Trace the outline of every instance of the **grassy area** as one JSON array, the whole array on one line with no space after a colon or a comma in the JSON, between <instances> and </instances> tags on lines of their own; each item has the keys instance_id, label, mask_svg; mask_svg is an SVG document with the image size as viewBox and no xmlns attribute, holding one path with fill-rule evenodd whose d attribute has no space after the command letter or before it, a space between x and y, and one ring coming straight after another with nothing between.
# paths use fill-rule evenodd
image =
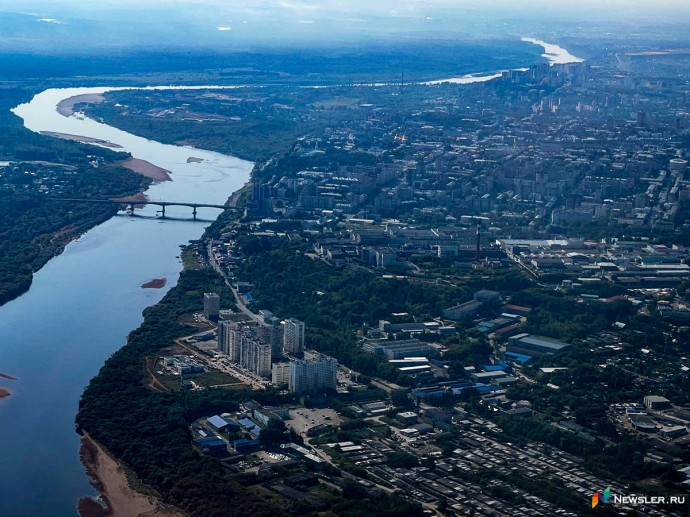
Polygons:
<instances>
[{"instance_id":1,"label":"grassy area","mask_svg":"<svg viewBox=\"0 0 690 517\"><path fill-rule=\"evenodd\" d=\"M242 381L231 375L218 371L209 371L203 373L191 375L186 375L185 378L191 380L199 385L210 387L220 386L230 384L242 384Z\"/></svg>"}]
</instances>

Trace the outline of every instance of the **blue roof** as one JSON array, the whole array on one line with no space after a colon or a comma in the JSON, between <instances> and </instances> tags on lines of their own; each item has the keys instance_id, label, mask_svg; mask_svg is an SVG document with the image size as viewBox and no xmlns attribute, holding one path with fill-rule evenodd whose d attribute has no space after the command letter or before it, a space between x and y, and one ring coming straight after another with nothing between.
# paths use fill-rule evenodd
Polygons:
<instances>
[{"instance_id":1,"label":"blue roof","mask_svg":"<svg viewBox=\"0 0 690 517\"><path fill-rule=\"evenodd\" d=\"M231 443L233 444L233 448L237 448L237 446L253 446L261 444L260 440L242 439L237 439L239 440L235 440Z\"/></svg>"},{"instance_id":2,"label":"blue roof","mask_svg":"<svg viewBox=\"0 0 690 517\"><path fill-rule=\"evenodd\" d=\"M226 446L226 442L224 440L217 438L212 438L203 438L195 440L198 445L203 448L211 448L222 447Z\"/></svg>"},{"instance_id":3,"label":"blue roof","mask_svg":"<svg viewBox=\"0 0 690 517\"><path fill-rule=\"evenodd\" d=\"M514 360L521 363L525 363L529 362L532 358L532 356L521 354L520 354L513 352L505 352L504 356L508 359Z\"/></svg>"},{"instance_id":4,"label":"blue roof","mask_svg":"<svg viewBox=\"0 0 690 517\"><path fill-rule=\"evenodd\" d=\"M255 427L256 425L253 421L247 418L242 418L244 419L239 419L238 422L242 427L249 428Z\"/></svg>"},{"instance_id":5,"label":"blue roof","mask_svg":"<svg viewBox=\"0 0 690 517\"><path fill-rule=\"evenodd\" d=\"M504 371L507 366L497 364L495 365L488 365L484 366L484 370L488 372L499 371Z\"/></svg>"},{"instance_id":6,"label":"blue roof","mask_svg":"<svg viewBox=\"0 0 690 517\"><path fill-rule=\"evenodd\" d=\"M215 428L220 429L228 425L228 422L224 420L224 419L217 415L207 418L207 422L208 422L215 427Z\"/></svg>"}]
</instances>

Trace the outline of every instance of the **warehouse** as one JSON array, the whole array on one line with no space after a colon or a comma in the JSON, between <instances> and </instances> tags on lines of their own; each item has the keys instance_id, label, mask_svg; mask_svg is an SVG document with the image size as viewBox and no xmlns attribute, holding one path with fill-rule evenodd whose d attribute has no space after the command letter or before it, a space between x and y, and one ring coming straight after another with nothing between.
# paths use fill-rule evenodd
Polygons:
<instances>
[{"instance_id":1,"label":"warehouse","mask_svg":"<svg viewBox=\"0 0 690 517\"><path fill-rule=\"evenodd\" d=\"M536 356L550 355L555 354L570 346L570 344L551 338L523 333L509 338L508 343L508 350L515 353Z\"/></svg>"}]
</instances>

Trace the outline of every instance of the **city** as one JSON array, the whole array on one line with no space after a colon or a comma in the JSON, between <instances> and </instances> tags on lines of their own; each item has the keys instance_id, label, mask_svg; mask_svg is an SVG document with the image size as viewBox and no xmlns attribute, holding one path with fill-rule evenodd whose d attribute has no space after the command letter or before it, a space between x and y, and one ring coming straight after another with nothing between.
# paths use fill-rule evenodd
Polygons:
<instances>
[{"instance_id":1,"label":"city","mask_svg":"<svg viewBox=\"0 0 690 517\"><path fill-rule=\"evenodd\" d=\"M690 516L690 127L687 8L666 0L656 9L608 0L578 9L565 6L467 6L441 2L338 6L266 2L251 9L185 2L172 6L65 7L64 19L35 0L37 16L11 12L16 27L38 23L51 37L35 31L36 54L11 50L21 37L0 41L12 66L0 84L4 139L0 146L0 351L0 412L7 417L0 444L11 475L0 491L0 513L10 515L319 516ZM135 15L117 31L102 19L140 11L161 19L143 31ZM104 38L97 49L82 50L84 39L101 25ZM66 45L50 68L42 64L58 39Z\"/></svg>"}]
</instances>

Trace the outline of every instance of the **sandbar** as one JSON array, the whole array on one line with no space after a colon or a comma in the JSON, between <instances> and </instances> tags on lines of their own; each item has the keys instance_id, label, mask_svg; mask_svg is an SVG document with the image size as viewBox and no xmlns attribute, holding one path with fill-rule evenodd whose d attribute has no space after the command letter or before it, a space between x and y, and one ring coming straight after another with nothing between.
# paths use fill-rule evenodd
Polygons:
<instances>
[{"instance_id":1,"label":"sandbar","mask_svg":"<svg viewBox=\"0 0 690 517\"><path fill-rule=\"evenodd\" d=\"M77 505L81 517L129 517L151 515L174 517L183 517L183 513L175 509L164 506L158 498L135 491L130 485L122 468L101 446L85 433L82 439L80 451L80 456L90 478L92 486L101 494L102 504L91 498L82 498Z\"/></svg>"},{"instance_id":2,"label":"sandbar","mask_svg":"<svg viewBox=\"0 0 690 517\"><path fill-rule=\"evenodd\" d=\"M66 117L68 117L74 114L74 107L80 103L102 103L105 99L102 94L84 94L68 98L63 100L57 105L57 112Z\"/></svg>"},{"instance_id":3,"label":"sandbar","mask_svg":"<svg viewBox=\"0 0 690 517\"><path fill-rule=\"evenodd\" d=\"M165 278L155 278L141 285L141 288L146 289L159 289L164 287L167 283L167 279Z\"/></svg>"},{"instance_id":4,"label":"sandbar","mask_svg":"<svg viewBox=\"0 0 690 517\"><path fill-rule=\"evenodd\" d=\"M115 198L110 198L115 201L126 203L134 203L136 207L142 207L146 205L149 199L143 192L140 192L134 195Z\"/></svg>"},{"instance_id":5,"label":"sandbar","mask_svg":"<svg viewBox=\"0 0 690 517\"><path fill-rule=\"evenodd\" d=\"M170 171L157 166L145 160L134 158L130 158L119 163L126 168L150 178L155 182L170 181L172 180L170 176Z\"/></svg>"},{"instance_id":6,"label":"sandbar","mask_svg":"<svg viewBox=\"0 0 690 517\"><path fill-rule=\"evenodd\" d=\"M88 143L95 144L105 147L116 149L122 149L122 146L105 140L89 137L58 132L46 131L41 131L40 134L52 137L57 138L84 143Z\"/></svg>"}]
</instances>

